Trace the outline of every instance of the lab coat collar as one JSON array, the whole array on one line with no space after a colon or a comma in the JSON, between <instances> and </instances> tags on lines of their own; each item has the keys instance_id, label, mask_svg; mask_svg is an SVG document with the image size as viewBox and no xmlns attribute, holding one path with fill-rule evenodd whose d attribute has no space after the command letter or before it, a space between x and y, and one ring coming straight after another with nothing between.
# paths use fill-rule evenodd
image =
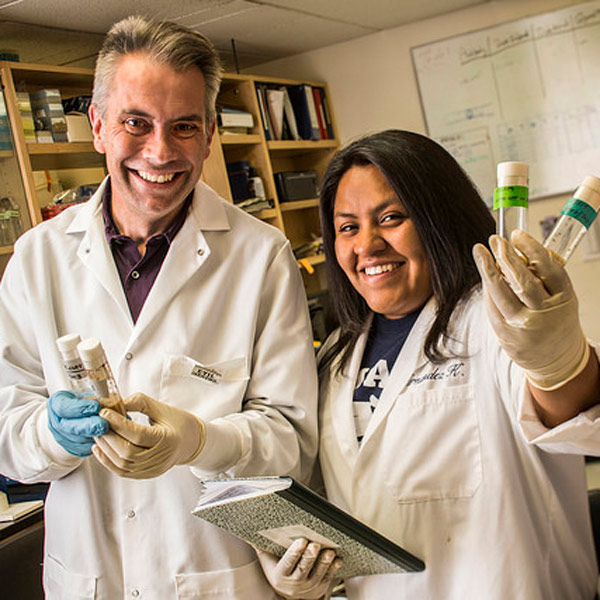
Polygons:
<instances>
[{"instance_id":1,"label":"lab coat collar","mask_svg":"<svg viewBox=\"0 0 600 600\"><path fill-rule=\"evenodd\" d=\"M199 229L208 231L229 230L230 224L223 205L218 195L205 182L199 181L195 187L194 194L189 217L193 218ZM67 229L67 233L80 233L89 229L92 219L97 217L99 211L101 216L102 197L105 186L109 184L110 179L108 175L90 199L80 210Z\"/></svg>"},{"instance_id":2,"label":"lab coat collar","mask_svg":"<svg viewBox=\"0 0 600 600\"><path fill-rule=\"evenodd\" d=\"M413 327L392 369L386 386L382 393L377 407L370 420L359 448L356 437L352 401L356 380L359 372L371 322L370 318L364 333L358 339L348 364L341 374L333 376L332 386L334 390L331 395L330 416L335 425L334 429L338 444L351 469L356 468L358 457L369 450L369 441L392 408L397 397L404 389L415 370L427 361L423 348L423 341L435 317L437 301L432 297L425 305ZM330 374L336 369L337 358L331 368Z\"/></svg>"},{"instance_id":3,"label":"lab coat collar","mask_svg":"<svg viewBox=\"0 0 600 600\"><path fill-rule=\"evenodd\" d=\"M199 182L196 186L190 212L172 243L154 284L146 300L135 325L135 331L141 331L155 318L160 315L165 305L169 303L180 289L205 262L211 254L210 248L202 231L228 231L231 227L223 202L215 192L203 182ZM102 214L102 196L104 188L110 180L107 176L89 201L80 209L67 229L68 234L84 234L77 252L79 258L90 269L113 298L130 323L134 327L117 269L104 233L104 226Z\"/></svg>"}]
</instances>

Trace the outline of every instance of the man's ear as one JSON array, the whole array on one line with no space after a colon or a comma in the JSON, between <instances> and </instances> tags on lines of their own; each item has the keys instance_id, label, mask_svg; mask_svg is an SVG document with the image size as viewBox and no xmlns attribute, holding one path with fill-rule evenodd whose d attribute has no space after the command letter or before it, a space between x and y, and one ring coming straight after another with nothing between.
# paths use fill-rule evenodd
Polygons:
<instances>
[{"instance_id":1,"label":"man's ear","mask_svg":"<svg viewBox=\"0 0 600 600\"><path fill-rule=\"evenodd\" d=\"M212 141L213 139L216 127L216 115L212 121L212 122L207 131L206 138L207 143L204 158L206 160L210 154Z\"/></svg>"},{"instance_id":2,"label":"man's ear","mask_svg":"<svg viewBox=\"0 0 600 600\"><path fill-rule=\"evenodd\" d=\"M105 153L105 149L102 136L102 124L103 126L102 118L99 111L95 105L91 104L88 111L89 117L92 125L93 141L94 146L97 152L103 154Z\"/></svg>"}]
</instances>

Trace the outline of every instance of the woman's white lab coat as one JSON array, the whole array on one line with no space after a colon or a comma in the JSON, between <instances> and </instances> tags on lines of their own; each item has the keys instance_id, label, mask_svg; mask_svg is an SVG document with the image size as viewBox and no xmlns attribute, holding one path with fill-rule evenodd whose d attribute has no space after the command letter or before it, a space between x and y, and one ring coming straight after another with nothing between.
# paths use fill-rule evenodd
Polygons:
<instances>
[{"instance_id":1,"label":"woman's white lab coat","mask_svg":"<svg viewBox=\"0 0 600 600\"><path fill-rule=\"evenodd\" d=\"M190 514L200 494L199 476L225 474L238 476L288 473L302 479L310 472L316 448L316 378L308 313L300 275L286 238L278 231L220 199L201 182L196 189L191 211L173 243L135 326L132 321L113 259L105 239L99 190L90 201L36 227L19 240L0 287L0 472L24 482L52 481L45 512L46 537L44 580L47 597L113 600L117 598L262 600L274 597L249 546ZM50 439L46 424L45 399L55 391L69 388L54 341L66 332L100 338L124 396L140 391L211 421L213 426L195 468L177 466L158 478L147 480L120 479L102 467L93 457L75 460ZM221 464L220 455L228 454L220 444L230 443L240 441L241 455L233 464ZM52 443L56 446L52 457L42 449ZM219 377L202 377L206 367Z\"/></svg>"},{"instance_id":2,"label":"woman's white lab coat","mask_svg":"<svg viewBox=\"0 0 600 600\"><path fill-rule=\"evenodd\" d=\"M436 366L430 363L423 352L424 337L434 317L435 301L431 300L422 311L394 366L359 449L352 417L352 395L365 343L364 335L355 349L346 376L322 379L320 418L321 431L320 462L328 498L425 561L427 569L420 573L358 577L345 582L349 600L566 600L593 599L598 576L589 519L583 457L551 452L600 453L599 411L597 407L554 430L546 430L536 418L521 370L502 352L488 324L479 292L454 314L453 332L459 342L452 347L461 355Z\"/></svg>"}]
</instances>

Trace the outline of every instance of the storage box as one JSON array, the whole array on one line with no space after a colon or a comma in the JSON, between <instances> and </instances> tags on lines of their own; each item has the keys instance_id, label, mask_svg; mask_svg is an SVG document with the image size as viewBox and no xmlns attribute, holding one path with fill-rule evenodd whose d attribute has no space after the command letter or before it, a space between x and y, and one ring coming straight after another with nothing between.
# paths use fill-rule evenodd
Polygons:
<instances>
[{"instance_id":1,"label":"storage box","mask_svg":"<svg viewBox=\"0 0 600 600\"><path fill-rule=\"evenodd\" d=\"M277 188L278 197L280 202L293 201L298 200L315 198L318 196L316 171L311 170L305 171L292 171L278 172L274 174Z\"/></svg>"},{"instance_id":2,"label":"storage box","mask_svg":"<svg viewBox=\"0 0 600 600\"><path fill-rule=\"evenodd\" d=\"M75 114L67 114L65 117L67 125L67 137L69 142L88 142L92 141L92 130L87 115Z\"/></svg>"}]
</instances>

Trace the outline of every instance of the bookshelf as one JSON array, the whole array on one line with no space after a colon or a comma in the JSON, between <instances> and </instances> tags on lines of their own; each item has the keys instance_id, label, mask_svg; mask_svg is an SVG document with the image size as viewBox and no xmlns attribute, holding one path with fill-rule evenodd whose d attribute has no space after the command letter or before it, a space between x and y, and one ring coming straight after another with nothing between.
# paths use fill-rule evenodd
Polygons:
<instances>
[{"instance_id":1,"label":"bookshelf","mask_svg":"<svg viewBox=\"0 0 600 600\"><path fill-rule=\"evenodd\" d=\"M201 178L229 202L234 201L227 171L227 162L248 161L256 170L263 182L267 198L272 200L272 207L253 214L258 218L278 227L290 240L294 249L320 235L317 197L287 202L279 197L274 174L280 171L315 170L319 182L339 144L331 110L330 138L308 140L270 139L263 124L257 93L257 84L273 88L304 84L321 89L329 104L330 95L325 83L226 73L224 77L218 99L218 105L236 108L252 114L254 125L245 133L228 133L216 130L209 157L205 163ZM91 94L93 82L93 70L89 69L0 61L0 72L14 144L14 151L1 151L0 162L12 160L17 162L22 188L22 212L27 214L25 229L42 221L41 203L33 172L52 170L104 168L104 157L96 152L91 142L33 143L26 141L17 99L17 91L31 92L46 88L58 88L63 99L74 96ZM323 261L322 255L299 261L308 294L326 287L319 268ZM0 255L10 255L12 247L1 247Z\"/></svg>"}]
</instances>

